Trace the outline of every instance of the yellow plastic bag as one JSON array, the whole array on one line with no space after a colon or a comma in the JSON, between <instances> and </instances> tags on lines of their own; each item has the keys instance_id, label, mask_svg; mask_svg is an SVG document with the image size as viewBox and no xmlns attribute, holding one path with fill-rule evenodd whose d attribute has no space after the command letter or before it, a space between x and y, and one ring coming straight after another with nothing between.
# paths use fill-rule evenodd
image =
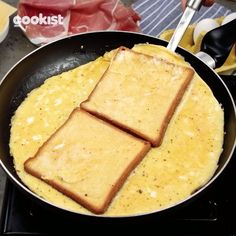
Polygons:
<instances>
[{"instance_id":1,"label":"yellow plastic bag","mask_svg":"<svg viewBox=\"0 0 236 236\"><path fill-rule=\"evenodd\" d=\"M198 38L196 44L194 44L193 39L193 33L195 26L196 25L190 25L186 31L179 45L189 51L193 53L195 53L199 52L202 40L204 36L204 33L201 34ZM236 68L236 53L235 44L230 53L230 54L224 64L220 67L216 69L217 74L218 73L222 73L228 71L235 70ZM160 39L163 39L169 41L174 31L174 29L164 31L160 36ZM215 19L220 25L224 17L219 18Z\"/></svg>"}]
</instances>

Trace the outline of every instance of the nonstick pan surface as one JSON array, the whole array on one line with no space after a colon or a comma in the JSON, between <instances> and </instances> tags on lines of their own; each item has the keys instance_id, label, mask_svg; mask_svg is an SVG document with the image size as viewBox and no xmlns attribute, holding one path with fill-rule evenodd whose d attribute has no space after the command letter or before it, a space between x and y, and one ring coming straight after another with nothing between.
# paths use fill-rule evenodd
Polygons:
<instances>
[{"instance_id":1,"label":"nonstick pan surface","mask_svg":"<svg viewBox=\"0 0 236 236\"><path fill-rule=\"evenodd\" d=\"M25 193L37 200L44 205L49 206L58 210L66 212L67 210L60 209L52 204L42 199L29 190L22 182L19 178L14 168L13 159L10 155L9 150L9 143L11 118L18 107L30 91L38 87L48 78L93 60L107 52L120 46L125 46L131 49L135 44L142 43L150 43L158 45L166 46L167 42L150 36L134 33L110 31L102 32L95 32L82 34L62 39L42 47L34 51L25 57L10 70L3 79L0 88L0 152L1 164L10 179ZM177 53L181 54L192 66L200 76L209 86L217 99L224 109L225 134L223 147L223 151L220 158L218 168L211 180L204 186L182 202L186 202L198 195L216 179L225 168L229 161L233 153L235 145L236 129L236 121L235 106L231 94L222 80L213 70L192 54L178 47ZM164 211L163 210L155 213L156 214ZM70 211L69 214L75 214ZM177 204L176 207L182 204Z\"/></svg>"}]
</instances>

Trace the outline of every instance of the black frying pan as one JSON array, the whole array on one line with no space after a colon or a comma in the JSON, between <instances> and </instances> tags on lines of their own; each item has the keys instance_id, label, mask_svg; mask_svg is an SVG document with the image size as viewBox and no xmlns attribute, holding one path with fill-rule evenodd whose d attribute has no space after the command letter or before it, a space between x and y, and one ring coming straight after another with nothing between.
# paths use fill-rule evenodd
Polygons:
<instances>
[{"instance_id":1,"label":"black frying pan","mask_svg":"<svg viewBox=\"0 0 236 236\"><path fill-rule=\"evenodd\" d=\"M122 45L131 48L135 44L148 42L153 44L167 46L166 42L157 38L141 34L124 32L92 32L78 35L66 38L52 43L38 49L28 55L15 65L5 76L0 86L0 149L1 165L14 184L19 187L22 191L47 207L51 207L58 212L63 212L70 215L80 215L57 207L39 197L29 190L21 181L15 171L12 158L9 153L9 142L11 118L17 108L31 90L41 85L47 78L91 61L102 55L107 51L109 51ZM235 106L231 95L225 84L217 74L210 68L195 56L179 47L176 52L181 54L192 66L205 82L209 85L218 101L221 103L224 109L225 127L225 135L223 147L223 151L220 157L219 166L211 180L204 186L181 203L187 202L197 196L215 180L225 168L229 161L233 153L235 145L236 129L236 119ZM159 214L167 209L156 212L153 214ZM180 206L179 202L175 207Z\"/></svg>"}]
</instances>

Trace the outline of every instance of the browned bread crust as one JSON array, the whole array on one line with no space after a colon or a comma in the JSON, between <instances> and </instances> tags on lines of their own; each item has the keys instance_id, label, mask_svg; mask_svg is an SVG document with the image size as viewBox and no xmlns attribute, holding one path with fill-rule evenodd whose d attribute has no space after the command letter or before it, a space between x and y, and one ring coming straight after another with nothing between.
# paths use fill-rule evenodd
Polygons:
<instances>
[{"instance_id":1,"label":"browned bread crust","mask_svg":"<svg viewBox=\"0 0 236 236\"><path fill-rule=\"evenodd\" d=\"M194 73L192 69L171 63L161 59L133 51L122 46L117 52L108 68L86 101L81 104L81 108L100 118L108 121L124 130L136 135L150 142L155 147L160 146L169 123L189 84L193 77ZM156 78L161 82L167 80L166 83L157 84L162 90L160 93L172 94L168 97L169 101L169 104L162 107L161 101L158 108L155 104L158 100L158 91L154 96L155 100L147 101L145 106L139 106L142 102L143 98L143 94L138 94L140 89L142 93L142 88L146 86L147 94L152 92L152 85L147 80L152 79L155 83L155 75L151 78L145 78L145 70L143 75L145 79L140 82L140 87L137 88L136 94L132 97L132 88L134 88L139 81L137 81L131 85L128 81L132 76L132 72L137 78L137 69L140 73L143 73L144 68L141 66L148 62L150 66L149 68L145 67L149 72L149 76L151 69L156 74ZM146 127L156 122L157 126L153 125L152 131L138 128L140 124L146 122ZM136 103L122 102L122 95L124 97L134 98ZM147 117L141 118L142 114L148 113L147 109L154 111ZM135 115L133 115L136 111L132 108L135 106L142 110ZM162 75L166 75L170 73L174 75L168 79L164 77L160 78ZM164 110L162 117L156 117L160 110ZM123 94L119 90L131 89ZM119 85L118 80L121 80L122 86L116 89ZM120 64L120 71L115 71L118 67ZM165 85L169 83L173 83L170 87ZM123 78L124 76L128 79L125 82ZM115 72L120 73L120 75L116 76ZM129 122L129 121L131 116L133 121ZM147 84L144 84L144 80L146 80ZM126 110L130 108L130 113ZM172 79L176 76L176 80ZM108 101L113 104L108 104ZM152 120L150 123L148 119ZM124 58L123 62L121 58ZM112 88L112 82L114 85Z\"/></svg>"},{"instance_id":2,"label":"browned bread crust","mask_svg":"<svg viewBox=\"0 0 236 236\"><path fill-rule=\"evenodd\" d=\"M80 109L75 109L65 123L40 147L35 156L28 159L24 164L25 171L30 174L44 181L62 193L80 204L95 214L101 214L105 212L114 197L124 183L131 172L139 163L150 149L150 144L147 142L134 137ZM93 188L96 189L98 183L101 185L101 189L107 190L101 193L101 198L98 200L84 194L83 189L86 183L81 184L80 179L80 172L75 176L73 167L83 160L80 157L80 151L67 149L66 153L76 152L76 157L78 154L78 160L69 164L70 158L68 153L68 157L61 152L58 152L56 157L53 156L52 150L56 143L56 140L65 140L65 149L68 145L71 148L76 147L68 144L72 142L80 143L84 135L86 139L91 138L93 142L88 147L83 142L84 148L93 148L96 150L96 142L104 142L105 148L100 151L94 151L94 156L89 158L101 160L102 155L104 155L104 163L108 162L110 166L111 172L107 173L102 171L102 175L112 179L112 180L109 184L97 181L101 176L99 175L89 176L88 184L87 188L90 189L90 193L93 193ZM63 180L63 176L60 171L56 167L59 163L57 158L65 158L64 162L61 163L61 170L64 172L63 165L67 165L68 170L76 181L71 184ZM113 151L116 146L114 139L120 139L120 145L117 149L117 156L111 156L109 157L114 159L114 165L111 164L113 163L104 152ZM93 122L91 133L88 133L77 129L80 123L86 124L86 118L89 126ZM73 133L71 138L68 134L68 129L72 129L74 133L78 131L78 140L74 140ZM116 167L117 158L122 158L122 169L118 166ZM105 136L99 136L99 130L105 130ZM99 168L105 166L98 163L97 172L99 172ZM123 153L119 153L119 149L123 151ZM95 129L97 125L100 129ZM106 140L108 140L109 145L107 145ZM126 152L123 150L132 150ZM83 168L78 170L82 172ZM89 161L88 166L84 168L89 168ZM100 144L98 148L102 148ZM116 152L111 152L115 155ZM79 132L83 134L79 135ZM82 189L80 193L80 188Z\"/></svg>"}]
</instances>

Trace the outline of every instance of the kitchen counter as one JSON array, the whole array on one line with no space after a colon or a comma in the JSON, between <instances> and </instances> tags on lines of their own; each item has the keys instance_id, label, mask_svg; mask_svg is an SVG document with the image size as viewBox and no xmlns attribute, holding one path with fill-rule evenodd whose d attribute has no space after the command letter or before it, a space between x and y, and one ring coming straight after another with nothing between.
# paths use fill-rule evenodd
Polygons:
<instances>
[{"instance_id":1,"label":"kitchen counter","mask_svg":"<svg viewBox=\"0 0 236 236\"><path fill-rule=\"evenodd\" d=\"M27 54L37 48L35 47L37 46L32 45L23 34L20 29L15 27L11 24L7 38L0 44L0 51L1 55L0 62L0 80L1 80L6 72L18 61ZM0 167L0 210L1 212L2 205L2 201L3 197L6 178L6 176L2 169ZM228 1L219 0L218 2L223 4L235 11L236 11L236 3L235 3ZM14 6L16 6L16 5L18 1L14 0L7 0L9 1L4 1ZM133 0L124 0L124 1L127 5L135 1ZM9 22L12 22L12 18L11 21Z\"/></svg>"}]
</instances>

